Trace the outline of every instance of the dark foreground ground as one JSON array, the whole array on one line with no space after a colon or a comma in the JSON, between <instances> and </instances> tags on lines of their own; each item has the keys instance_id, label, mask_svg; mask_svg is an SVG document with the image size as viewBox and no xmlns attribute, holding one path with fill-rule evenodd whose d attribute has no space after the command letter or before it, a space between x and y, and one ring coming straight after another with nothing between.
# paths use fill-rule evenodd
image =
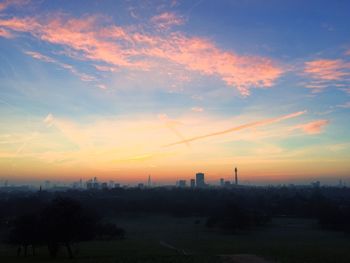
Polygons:
<instances>
[{"instance_id":1,"label":"dark foreground ground","mask_svg":"<svg viewBox=\"0 0 350 263\"><path fill-rule=\"evenodd\" d=\"M71 260L67 258L66 251L62 250L57 259L51 260L45 247L39 248L36 256L16 257L16 248L1 244L0 251L0 262L116 262L143 262L191 262L195 263L218 262L258 263L267 262L296 263L350 263L350 237L341 232L333 232L320 229L316 220L285 217L273 218L268 225L251 231L241 232L233 235L221 232L221 230L214 228L206 228L205 223L205 218L195 217L186 217L130 215L125 215L113 220L127 231L125 240L105 241L96 241L82 242L73 246L77 256Z\"/></svg>"}]
</instances>

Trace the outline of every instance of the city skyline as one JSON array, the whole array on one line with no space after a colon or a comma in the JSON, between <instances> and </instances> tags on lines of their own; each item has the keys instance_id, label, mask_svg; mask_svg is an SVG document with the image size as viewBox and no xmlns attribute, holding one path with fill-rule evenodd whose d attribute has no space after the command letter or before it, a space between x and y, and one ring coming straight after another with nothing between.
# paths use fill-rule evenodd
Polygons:
<instances>
[{"instance_id":1,"label":"city skyline","mask_svg":"<svg viewBox=\"0 0 350 263\"><path fill-rule=\"evenodd\" d=\"M202 171L208 181L217 181L221 178L234 179L234 167L238 167L241 181L263 183L326 181L332 183L350 180L350 117L350 37L348 33L350 3L323 1L221 1L217 3L211 1L56 1L3 0L0 4L0 179L16 182L67 181L97 177L106 181L113 180L134 183L148 178L165 184L179 180L187 180L187 187L197 171Z\"/></svg>"}]
</instances>

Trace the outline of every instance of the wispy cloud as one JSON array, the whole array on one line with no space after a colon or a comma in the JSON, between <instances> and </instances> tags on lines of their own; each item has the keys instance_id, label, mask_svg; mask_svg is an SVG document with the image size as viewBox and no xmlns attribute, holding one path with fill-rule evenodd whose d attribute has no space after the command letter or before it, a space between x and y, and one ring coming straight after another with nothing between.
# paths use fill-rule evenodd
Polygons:
<instances>
[{"instance_id":1,"label":"wispy cloud","mask_svg":"<svg viewBox=\"0 0 350 263\"><path fill-rule=\"evenodd\" d=\"M204 108L200 107L193 107L192 106L191 111L195 112L199 112L197 113L202 112L204 111Z\"/></svg>"},{"instance_id":2,"label":"wispy cloud","mask_svg":"<svg viewBox=\"0 0 350 263\"><path fill-rule=\"evenodd\" d=\"M349 76L350 78L350 63L341 59L320 59L316 60L305 62L304 73L313 80L304 87L312 89L312 93L322 92L326 87L333 86L337 87L345 85L345 83L350 83Z\"/></svg>"},{"instance_id":3,"label":"wispy cloud","mask_svg":"<svg viewBox=\"0 0 350 263\"><path fill-rule=\"evenodd\" d=\"M4 29L0 28L0 37L9 38L15 37L12 35L14 34L12 34L8 31Z\"/></svg>"},{"instance_id":4,"label":"wispy cloud","mask_svg":"<svg viewBox=\"0 0 350 263\"><path fill-rule=\"evenodd\" d=\"M172 27L172 26L176 26L184 24L185 22L184 18L177 15L173 13L169 12L164 12L151 18L151 22L155 25L155 27L160 29L162 30L166 30Z\"/></svg>"},{"instance_id":5,"label":"wispy cloud","mask_svg":"<svg viewBox=\"0 0 350 263\"><path fill-rule=\"evenodd\" d=\"M108 19L100 16L88 16L78 19L56 14L49 18L29 17L22 18L14 17L8 19L0 18L0 28L8 32L29 33L34 37L42 41L61 46L75 53L78 59L89 60L103 65L95 66L99 71L114 68L125 68L131 70L149 71L153 70L158 71L168 65L177 65L188 71L198 72L203 75L218 77L228 85L234 87L244 96L249 95L252 88L267 88L273 86L274 82L283 74L284 69L270 58L255 56L239 55L231 51L226 51L219 48L210 40L198 37L192 37L180 32L171 32L167 34L148 33L143 30L136 30L140 27L122 27L110 23ZM158 20L167 18L174 23L179 20L169 14L153 19Z\"/></svg>"},{"instance_id":6,"label":"wispy cloud","mask_svg":"<svg viewBox=\"0 0 350 263\"><path fill-rule=\"evenodd\" d=\"M197 136L184 140L169 144L163 146L165 146L166 147L190 142L203 139L210 137L221 135L229 133L246 129L255 128L275 123L292 118L293 118L297 117L306 113L306 111L300 111L298 112L297 112L282 116L276 118L272 118L259 121L255 122L253 122L238 126L224 130L207 134L199 136Z\"/></svg>"},{"instance_id":7,"label":"wispy cloud","mask_svg":"<svg viewBox=\"0 0 350 263\"><path fill-rule=\"evenodd\" d=\"M291 130L300 129L306 133L311 135L313 134L317 134L321 133L324 128L329 124L329 120L322 119L324 120L318 120L303 124L292 127Z\"/></svg>"},{"instance_id":8,"label":"wispy cloud","mask_svg":"<svg viewBox=\"0 0 350 263\"><path fill-rule=\"evenodd\" d=\"M337 105L338 108L342 108L349 109L350 107L350 101L347 102L343 104Z\"/></svg>"},{"instance_id":9,"label":"wispy cloud","mask_svg":"<svg viewBox=\"0 0 350 263\"><path fill-rule=\"evenodd\" d=\"M58 61L52 58L42 54L38 52L30 51L25 51L24 53L38 60L40 60L48 63L52 63L57 65L69 71L73 74L80 78L83 81L89 82L90 81L96 81L96 79L94 76L78 71L74 66L64 63Z\"/></svg>"},{"instance_id":10,"label":"wispy cloud","mask_svg":"<svg viewBox=\"0 0 350 263\"><path fill-rule=\"evenodd\" d=\"M27 5L30 1L28 0L6 0L2 2L0 2L0 12L12 6L20 7L21 6Z\"/></svg>"}]
</instances>

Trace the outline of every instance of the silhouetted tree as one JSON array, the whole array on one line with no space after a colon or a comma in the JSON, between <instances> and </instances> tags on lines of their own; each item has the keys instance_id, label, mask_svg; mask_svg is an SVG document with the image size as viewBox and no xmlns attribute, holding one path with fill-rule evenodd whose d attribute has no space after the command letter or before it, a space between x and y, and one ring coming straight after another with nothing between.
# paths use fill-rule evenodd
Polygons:
<instances>
[{"instance_id":1,"label":"silhouetted tree","mask_svg":"<svg viewBox=\"0 0 350 263\"><path fill-rule=\"evenodd\" d=\"M71 246L72 243L91 239L95 236L96 218L90 215L83 210L79 202L68 198L60 198L52 201L42 212L42 226L45 231L45 240L51 257L56 257L59 246L63 245L66 247L69 257L73 259L73 254Z\"/></svg>"},{"instance_id":2,"label":"silhouetted tree","mask_svg":"<svg viewBox=\"0 0 350 263\"><path fill-rule=\"evenodd\" d=\"M7 239L7 243L12 244L18 246L17 255L19 256L21 253L22 247L23 249L24 256L27 256L28 248L30 245L32 249L32 255L35 255L35 248L38 246L43 244L43 234L39 217L36 215L23 215L14 220L11 224L11 229Z\"/></svg>"}]
</instances>

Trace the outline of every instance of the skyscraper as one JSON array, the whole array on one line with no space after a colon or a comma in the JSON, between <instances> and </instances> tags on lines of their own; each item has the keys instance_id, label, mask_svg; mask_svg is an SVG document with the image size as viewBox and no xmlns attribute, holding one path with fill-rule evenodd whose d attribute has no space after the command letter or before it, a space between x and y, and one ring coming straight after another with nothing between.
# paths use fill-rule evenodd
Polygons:
<instances>
[{"instance_id":1,"label":"skyscraper","mask_svg":"<svg viewBox=\"0 0 350 263\"><path fill-rule=\"evenodd\" d=\"M236 166L234 172L235 170L235 185L238 185L238 170Z\"/></svg>"},{"instance_id":2,"label":"skyscraper","mask_svg":"<svg viewBox=\"0 0 350 263\"><path fill-rule=\"evenodd\" d=\"M193 188L195 187L195 179L190 179L190 187Z\"/></svg>"},{"instance_id":3,"label":"skyscraper","mask_svg":"<svg viewBox=\"0 0 350 263\"><path fill-rule=\"evenodd\" d=\"M150 187L152 186L151 179L151 175L149 175L148 178L147 186Z\"/></svg>"},{"instance_id":4,"label":"skyscraper","mask_svg":"<svg viewBox=\"0 0 350 263\"><path fill-rule=\"evenodd\" d=\"M205 184L204 173L196 173L196 186L199 187L205 187Z\"/></svg>"}]
</instances>

